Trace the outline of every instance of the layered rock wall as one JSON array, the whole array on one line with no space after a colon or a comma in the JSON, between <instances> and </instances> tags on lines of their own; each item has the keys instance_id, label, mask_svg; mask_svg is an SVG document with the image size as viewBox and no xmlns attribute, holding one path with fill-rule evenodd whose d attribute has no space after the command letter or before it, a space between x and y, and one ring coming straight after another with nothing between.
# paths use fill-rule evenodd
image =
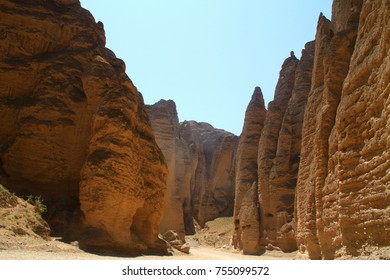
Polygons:
<instances>
[{"instance_id":1,"label":"layered rock wall","mask_svg":"<svg viewBox=\"0 0 390 280\"><path fill-rule=\"evenodd\" d=\"M194 154L194 162L196 162L196 167L191 179L191 202L194 217L201 226L204 226L206 222L219 217L233 216L234 201L235 169L235 153L238 141L238 137L224 130L216 129L209 124L192 121L184 121L180 127L180 137L185 140L192 153Z\"/></svg>"},{"instance_id":2,"label":"layered rock wall","mask_svg":"<svg viewBox=\"0 0 390 280\"><path fill-rule=\"evenodd\" d=\"M372 1L334 1L332 22L320 17L317 35L319 50L316 56L313 85L305 115L301 160L297 190L296 217L297 240L300 253L311 258L322 258L329 259L346 255L356 256L375 253L380 247L389 246L390 215L389 210L389 121L389 86L390 78L389 51L390 47L389 26L390 6L388 1L376 0Z\"/></svg>"},{"instance_id":3,"label":"layered rock wall","mask_svg":"<svg viewBox=\"0 0 390 280\"><path fill-rule=\"evenodd\" d=\"M171 100L161 100L153 105L146 106L149 115L156 140L164 155L168 166L169 172L167 183L167 192L165 198L165 202L162 221L161 219L160 230L163 233L169 230L173 230L177 232L180 238L184 240L185 234L193 234L195 233L191 203L191 192L190 188L191 180L196 168L196 161L194 161L194 152L179 135L180 126L175 103Z\"/></svg>"},{"instance_id":4,"label":"layered rock wall","mask_svg":"<svg viewBox=\"0 0 390 280\"><path fill-rule=\"evenodd\" d=\"M261 238L261 242L264 247L270 244L279 248L285 252L290 252L296 250L296 245L293 227L293 220L295 193L300 157L301 145L301 138L303 119L308 94L310 90L313 65L314 51L314 42L308 42L302 52L301 57L294 71L286 74L286 76L281 75L281 79L276 89L275 100L271 108L277 106L281 115L274 116L270 112L268 117L274 121L270 125L275 125L276 116L282 116L280 127L277 137L277 144L273 153L267 152L264 141L266 138L269 142L270 135L265 132L260 141L259 160L259 200L262 216L261 215L263 231ZM284 90L280 84L284 83L288 74L293 80L292 82L287 78L288 84L284 86L286 90L291 86L292 91ZM279 93L286 97L291 96L286 105L287 98L278 103ZM269 170L267 174L264 170Z\"/></svg>"},{"instance_id":5,"label":"layered rock wall","mask_svg":"<svg viewBox=\"0 0 390 280\"><path fill-rule=\"evenodd\" d=\"M209 124L192 121L179 122L175 103L171 101L162 100L147 107L157 142L163 152L168 164L169 171L168 182L168 189L165 201L164 215L160 227L160 231L175 230L184 241L184 234L194 234L195 230L193 220L194 219L203 227L207 221L220 217L233 216L234 199L235 154L238 138L232 134L223 130L216 129Z\"/></svg>"},{"instance_id":6,"label":"layered rock wall","mask_svg":"<svg viewBox=\"0 0 390 280\"><path fill-rule=\"evenodd\" d=\"M281 199L284 194L289 196L285 189L274 185L276 183L272 175L275 165L284 163L283 162L276 162L277 158L279 161L281 156L277 157L279 148L278 140L282 131L283 121L286 114L287 107L293 91L295 79L295 74L299 61L292 53L291 57L287 58L283 64L281 69L278 83L275 90L274 100L269 104L268 108L267 115L259 142L258 159L258 199L261 216L260 227L260 243L262 248L269 244L274 243L277 235L276 223L279 218L279 212L285 215L286 209L279 207L283 207ZM285 161L289 161L289 151L283 155ZM288 217L281 217L285 218L284 223L288 223Z\"/></svg>"},{"instance_id":7,"label":"layered rock wall","mask_svg":"<svg viewBox=\"0 0 390 280\"><path fill-rule=\"evenodd\" d=\"M156 144L141 97L125 73L125 64L105 47L105 36L102 24L95 21L89 12L81 8L79 1L8 1L0 2L0 109L1 115L0 134L1 182L17 193L41 195L48 206L47 218L55 233L64 235L66 230L76 232L80 226L80 218L85 232L80 232L82 245L130 251L145 251L164 248L157 241L158 227L161 216L167 169L161 152Z\"/></svg>"}]
</instances>

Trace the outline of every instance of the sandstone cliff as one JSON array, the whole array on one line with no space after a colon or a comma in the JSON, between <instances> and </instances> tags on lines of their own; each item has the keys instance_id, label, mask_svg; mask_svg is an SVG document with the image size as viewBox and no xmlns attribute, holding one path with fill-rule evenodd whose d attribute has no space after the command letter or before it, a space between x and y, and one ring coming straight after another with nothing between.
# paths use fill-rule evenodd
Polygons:
<instances>
[{"instance_id":1,"label":"sandstone cliff","mask_svg":"<svg viewBox=\"0 0 390 280\"><path fill-rule=\"evenodd\" d=\"M105 36L102 23L97 23L89 12L81 8L79 1L14 1L8 0L0 2L0 109L2 121L0 125L0 181L17 193L42 195L49 208L46 218L56 234L65 234L65 229L75 233L81 224L84 228L82 245L141 252L162 248L157 241L158 227L161 216L167 169L161 152L156 144L142 100L136 89L125 73L125 64L105 47Z\"/></svg>"},{"instance_id":2,"label":"sandstone cliff","mask_svg":"<svg viewBox=\"0 0 390 280\"><path fill-rule=\"evenodd\" d=\"M274 100L269 104L267 113L264 107L264 101L256 97L256 93L261 95L261 91L256 90L247 110L244 125L237 152L237 165L235 211L235 230L233 241L236 248L243 249L243 254L257 254L266 248L272 248L277 247L286 252L296 251L296 245L293 227L294 200L301 146L301 135L304 112L308 94L310 90L314 51L314 42L308 42L302 52L302 56L299 61L293 53L283 63L278 83L276 87Z\"/></svg>"},{"instance_id":3,"label":"sandstone cliff","mask_svg":"<svg viewBox=\"0 0 390 280\"><path fill-rule=\"evenodd\" d=\"M296 245L292 222L294 209L295 190L298 172L301 146L301 137L303 118L308 94L310 90L314 52L314 42L310 42L305 45L300 61L293 60L291 68L283 66L278 84L275 91L275 100L271 103L259 145L259 201L261 212L261 220L262 228L261 243L264 247L269 244L278 247L285 252L290 252L296 250Z\"/></svg>"},{"instance_id":4,"label":"sandstone cliff","mask_svg":"<svg viewBox=\"0 0 390 280\"><path fill-rule=\"evenodd\" d=\"M180 126L175 103L171 100L161 100L153 105L146 106L157 142L165 157L169 170L163 215L160 226L160 231L164 233L169 230L173 230L177 232L183 241L185 234L195 234L191 203L191 193L190 186L196 167L196 161L194 161L194 152L179 135Z\"/></svg>"},{"instance_id":5,"label":"sandstone cliff","mask_svg":"<svg viewBox=\"0 0 390 280\"><path fill-rule=\"evenodd\" d=\"M227 217L233 215L234 202L235 153L238 141L238 137L224 130L216 129L209 124L192 121L186 121L180 124L180 136L187 144L194 156L193 161L196 167L191 177L191 202L193 215L200 225L204 226L206 222L219 217Z\"/></svg>"},{"instance_id":6,"label":"sandstone cliff","mask_svg":"<svg viewBox=\"0 0 390 280\"><path fill-rule=\"evenodd\" d=\"M232 216L234 202L235 152L238 139L233 134L217 129L206 123L200 123L192 121L179 122L175 102L161 100L157 103L147 107L157 142L165 156L169 168L168 183L163 218L160 225L160 229L163 233L168 230L175 230L184 241L185 234L195 234L193 219L195 218L200 225L204 227L204 223L219 217Z\"/></svg>"},{"instance_id":7,"label":"sandstone cliff","mask_svg":"<svg viewBox=\"0 0 390 280\"><path fill-rule=\"evenodd\" d=\"M265 108L263 96L260 88L256 87L246 111L243 130L240 136L236 154L236 167L235 190L234 219L234 229L233 243L235 248L242 249L245 254L257 253L260 249L260 244L259 240L260 232L260 221L257 194L257 156L260 136L263 128L267 112Z\"/></svg>"},{"instance_id":8,"label":"sandstone cliff","mask_svg":"<svg viewBox=\"0 0 390 280\"><path fill-rule=\"evenodd\" d=\"M315 63L313 74L313 83L305 115L300 168L298 179L296 209L295 213L297 238L300 253L309 257L330 259L347 255L358 256L372 253L389 244L390 222L389 169L389 129L390 37L390 6L388 1L377 0L369 1L337 1L333 3L333 14L331 22L321 16L318 24Z\"/></svg>"}]
</instances>

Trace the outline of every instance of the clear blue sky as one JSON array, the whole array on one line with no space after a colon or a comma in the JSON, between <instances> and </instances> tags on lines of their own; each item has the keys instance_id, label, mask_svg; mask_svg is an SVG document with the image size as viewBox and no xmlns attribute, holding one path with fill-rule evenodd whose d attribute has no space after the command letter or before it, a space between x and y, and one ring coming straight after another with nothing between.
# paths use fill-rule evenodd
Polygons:
<instances>
[{"instance_id":1,"label":"clear blue sky","mask_svg":"<svg viewBox=\"0 0 390 280\"><path fill-rule=\"evenodd\" d=\"M176 103L180 121L191 120L208 122L215 127L224 129L239 135L242 129L245 110L255 86L261 86L266 104L272 100L280 68L285 59L293 50L298 58L305 43L314 39L318 17L321 11L330 19L332 0L278 0L274 1L252 0L119 0L112 1L102 0L81 0L82 6L91 11L97 21L102 21L105 27L107 40L107 47L114 51L118 57L125 61L127 68L127 73L144 97L145 103L152 104L162 99L173 99Z\"/></svg>"}]
</instances>

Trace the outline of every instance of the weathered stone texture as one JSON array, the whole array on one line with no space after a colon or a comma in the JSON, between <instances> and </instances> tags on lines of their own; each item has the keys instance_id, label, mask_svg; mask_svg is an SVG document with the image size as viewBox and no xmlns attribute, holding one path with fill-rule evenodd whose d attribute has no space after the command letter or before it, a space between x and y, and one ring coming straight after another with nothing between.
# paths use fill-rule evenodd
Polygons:
<instances>
[{"instance_id":1,"label":"weathered stone texture","mask_svg":"<svg viewBox=\"0 0 390 280\"><path fill-rule=\"evenodd\" d=\"M183 241L185 234L195 234L193 219L195 218L200 225L204 227L204 223L219 217L229 216L233 214L234 189L235 153L238 140L236 136L223 130L216 129L209 124L192 121L179 122L175 102L161 100L156 103L147 107L157 142L165 156L169 168L168 187L165 203L163 218L160 225L161 233L173 229Z\"/></svg>"},{"instance_id":2,"label":"weathered stone texture","mask_svg":"<svg viewBox=\"0 0 390 280\"><path fill-rule=\"evenodd\" d=\"M305 115L300 168L298 180L295 225L300 253L309 257L330 259L347 255L357 256L374 253L380 247L389 246L390 221L389 170L389 132L390 32L390 6L388 1L375 0L371 1L335 1L333 7L333 17L331 23L321 16L319 20L313 82Z\"/></svg>"},{"instance_id":3,"label":"weathered stone texture","mask_svg":"<svg viewBox=\"0 0 390 280\"><path fill-rule=\"evenodd\" d=\"M105 37L102 23L97 23L89 12L81 8L78 1L9 1L0 2L0 109L2 122L0 132L1 182L17 193L30 193L42 196L48 205L46 218L56 234L64 234L65 229L74 233L79 230L81 216L83 225L88 231L81 243L85 245L129 251L144 251L163 248L156 243L158 226L161 216L167 169L162 154L155 142L141 97L125 73L125 64L105 47Z\"/></svg>"},{"instance_id":4,"label":"weathered stone texture","mask_svg":"<svg viewBox=\"0 0 390 280\"><path fill-rule=\"evenodd\" d=\"M190 180L191 184L191 200L193 216L202 227L206 222L219 217L233 216L234 202L235 154L238 141L238 137L224 130L216 129L209 124L192 121L184 121L180 127L180 137L185 140L190 150L190 153L194 155L192 161L192 166L196 166Z\"/></svg>"},{"instance_id":5,"label":"weathered stone texture","mask_svg":"<svg viewBox=\"0 0 390 280\"><path fill-rule=\"evenodd\" d=\"M285 252L295 251L297 249L293 227L293 221L295 192L300 158L302 129L304 113L307 101L307 97L311 87L311 83L314 54L314 42L308 42L302 51L302 55L296 67L294 77L294 83L292 88L291 97L288 102L287 107L283 116L281 126L277 140L276 154L270 158L271 164L268 181L268 186L259 184L259 193L262 216L263 233L261 239L262 243L265 247L269 244L278 247Z\"/></svg>"},{"instance_id":6,"label":"weathered stone texture","mask_svg":"<svg viewBox=\"0 0 390 280\"><path fill-rule=\"evenodd\" d=\"M295 75L299 60L293 55L286 59L282 66L280 73L279 80L275 90L274 100L269 104L266 118L259 143L258 158L258 191L261 216L261 242L264 247L273 241L276 237L275 227L273 225L277 218L278 210L278 200L275 196L280 194L281 189L272 187L272 183L271 173L275 164L278 148L278 141L287 107L293 91L295 79Z\"/></svg>"},{"instance_id":7,"label":"weathered stone texture","mask_svg":"<svg viewBox=\"0 0 390 280\"><path fill-rule=\"evenodd\" d=\"M180 126L175 103L171 100L161 100L153 105L146 106L151 122L153 131L155 135L157 143L161 149L165 157L169 171L167 182L167 192L165 197L165 201L163 215L160 226L160 232L165 232L169 230L175 231L183 241L185 234L195 234L191 204L191 196L190 183L196 166L193 162L193 154L185 141L180 137L179 132Z\"/></svg>"},{"instance_id":8,"label":"weathered stone texture","mask_svg":"<svg viewBox=\"0 0 390 280\"><path fill-rule=\"evenodd\" d=\"M257 156L260 136L263 128L267 112L265 108L263 96L260 88L256 87L246 111L245 115L244 126L241 134L239 140L236 153L236 168L235 189L234 222L235 229L234 234L233 241L235 248L243 249L244 253L255 253L260 250L259 246L260 242L259 223L260 223L257 196ZM246 204L253 203L249 206L243 206L243 199L249 195ZM251 213L247 213L250 209Z\"/></svg>"}]
</instances>

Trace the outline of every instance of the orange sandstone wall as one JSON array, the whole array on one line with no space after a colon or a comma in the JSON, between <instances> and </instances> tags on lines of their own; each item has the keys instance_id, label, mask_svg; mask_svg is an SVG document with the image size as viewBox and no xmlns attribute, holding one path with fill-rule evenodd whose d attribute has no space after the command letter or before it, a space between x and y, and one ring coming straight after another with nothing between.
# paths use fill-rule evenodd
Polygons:
<instances>
[{"instance_id":1,"label":"orange sandstone wall","mask_svg":"<svg viewBox=\"0 0 390 280\"><path fill-rule=\"evenodd\" d=\"M80 232L82 245L132 251L164 250L157 240L158 226L161 218L167 171L163 156L155 141L141 96L125 73L125 64L105 47L105 36L102 23L97 23L89 12L81 8L79 1L13 1L8 0L0 2L0 110L2 119L0 133L0 182L17 193L41 195L48 205L47 218L55 233L66 235L67 230L74 234L82 225L84 230Z\"/></svg>"}]
</instances>

